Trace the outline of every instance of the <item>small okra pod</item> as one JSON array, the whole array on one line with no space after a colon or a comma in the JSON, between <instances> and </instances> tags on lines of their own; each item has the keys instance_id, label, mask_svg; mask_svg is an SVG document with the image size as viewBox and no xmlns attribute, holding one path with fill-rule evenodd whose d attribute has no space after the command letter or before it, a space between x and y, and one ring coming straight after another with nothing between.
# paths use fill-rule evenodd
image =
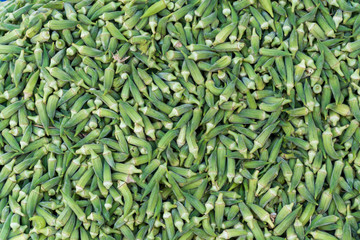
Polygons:
<instances>
[{"instance_id":1,"label":"small okra pod","mask_svg":"<svg viewBox=\"0 0 360 240\"><path fill-rule=\"evenodd\" d=\"M337 160L334 164L333 170L331 175L330 184L330 190L332 193L335 189L339 181L339 179L344 167L344 164L342 160Z\"/></svg>"},{"instance_id":2,"label":"small okra pod","mask_svg":"<svg viewBox=\"0 0 360 240\"><path fill-rule=\"evenodd\" d=\"M9 105L3 109L1 110L0 114L0 118L3 119L7 119L11 117L14 114L21 108L23 107L26 102L26 100L19 100L21 101L17 101Z\"/></svg>"},{"instance_id":3,"label":"small okra pod","mask_svg":"<svg viewBox=\"0 0 360 240\"><path fill-rule=\"evenodd\" d=\"M221 192L218 196L217 200L215 202L215 208L214 206L215 214L215 219L218 230L220 230L222 221L223 221L224 215L225 206L225 202L223 200L223 195Z\"/></svg>"},{"instance_id":4,"label":"small okra pod","mask_svg":"<svg viewBox=\"0 0 360 240\"><path fill-rule=\"evenodd\" d=\"M318 207L317 212L322 213L326 212L328 209L332 200L332 195L330 191L330 189L327 189L322 193Z\"/></svg>"},{"instance_id":5,"label":"small okra pod","mask_svg":"<svg viewBox=\"0 0 360 240\"><path fill-rule=\"evenodd\" d=\"M291 204L284 205L278 212L275 219L275 225L277 225L283 221L286 217L287 216L291 213L293 209L294 203L289 203Z\"/></svg>"},{"instance_id":6,"label":"small okra pod","mask_svg":"<svg viewBox=\"0 0 360 240\"><path fill-rule=\"evenodd\" d=\"M90 158L92 167L95 174L99 179L103 180L103 165L102 161L100 157L94 150L90 149L90 153L91 157ZM91 175L89 172L89 176Z\"/></svg>"},{"instance_id":7,"label":"small okra pod","mask_svg":"<svg viewBox=\"0 0 360 240\"><path fill-rule=\"evenodd\" d=\"M269 224L270 228L274 228L274 225L271 219L270 218L270 214L265 210L259 206L254 204L249 204L249 206L253 211L259 217L261 221L263 221Z\"/></svg>"},{"instance_id":8,"label":"small okra pod","mask_svg":"<svg viewBox=\"0 0 360 240\"><path fill-rule=\"evenodd\" d=\"M11 210L13 213L21 216L25 216L21 209L21 207L19 203L17 202L16 201L11 195L9 195L8 200L9 205Z\"/></svg>"},{"instance_id":9,"label":"small okra pod","mask_svg":"<svg viewBox=\"0 0 360 240\"><path fill-rule=\"evenodd\" d=\"M151 192L153 187L159 182L164 175L166 171L167 167L166 164L163 164L159 166L157 170L154 174L153 176L146 187L144 192L141 198L143 199L146 196ZM141 173L141 170L139 170L139 173Z\"/></svg>"},{"instance_id":10,"label":"small okra pod","mask_svg":"<svg viewBox=\"0 0 360 240\"><path fill-rule=\"evenodd\" d=\"M332 134L330 130L330 127L327 127L325 131L322 134L322 139L324 144L324 148L328 156L334 159L339 159L338 153L335 150L333 146L332 138Z\"/></svg>"},{"instance_id":11,"label":"small okra pod","mask_svg":"<svg viewBox=\"0 0 360 240\"><path fill-rule=\"evenodd\" d=\"M327 233L323 231L315 230L317 231L310 232L310 233L314 239L326 239L333 240L337 239L337 238L328 233Z\"/></svg>"},{"instance_id":12,"label":"small okra pod","mask_svg":"<svg viewBox=\"0 0 360 240\"><path fill-rule=\"evenodd\" d=\"M351 111L349 106L344 104L330 104L326 106L326 109L329 109L338 114L342 116L347 116L352 115Z\"/></svg>"},{"instance_id":13,"label":"small okra pod","mask_svg":"<svg viewBox=\"0 0 360 240\"><path fill-rule=\"evenodd\" d=\"M105 26L112 36L119 40L127 42L127 40L119 30L120 29L117 29L115 25L112 23L108 21L106 21L106 25Z\"/></svg>"},{"instance_id":14,"label":"small okra pod","mask_svg":"<svg viewBox=\"0 0 360 240\"><path fill-rule=\"evenodd\" d=\"M69 238L71 235L72 231L73 231L75 226L76 218L75 214L71 214L71 216L68 221L65 225L61 233L62 238Z\"/></svg>"},{"instance_id":15,"label":"small okra pod","mask_svg":"<svg viewBox=\"0 0 360 240\"><path fill-rule=\"evenodd\" d=\"M127 183L120 181L119 181L118 185L117 189L118 188L123 196L125 202L124 209L124 215L127 216L127 215L130 211L133 204L133 198L129 188L128 189Z\"/></svg>"},{"instance_id":16,"label":"small okra pod","mask_svg":"<svg viewBox=\"0 0 360 240\"><path fill-rule=\"evenodd\" d=\"M60 181L61 180L60 177L55 177L51 179L50 179L43 183L42 182L41 189L43 191L48 191L57 185Z\"/></svg>"},{"instance_id":17,"label":"small okra pod","mask_svg":"<svg viewBox=\"0 0 360 240\"><path fill-rule=\"evenodd\" d=\"M181 202L185 200L185 199L184 195L183 195L181 190L173 176L175 176L176 175L171 173L173 172L169 172L169 174L167 174L167 178L173 189L172 189L177 199L177 200Z\"/></svg>"},{"instance_id":18,"label":"small okra pod","mask_svg":"<svg viewBox=\"0 0 360 240\"><path fill-rule=\"evenodd\" d=\"M259 54L264 56L277 57L283 57L290 56L291 54L287 52L280 50L271 49L265 48L260 48L259 50Z\"/></svg>"},{"instance_id":19,"label":"small okra pod","mask_svg":"<svg viewBox=\"0 0 360 240\"><path fill-rule=\"evenodd\" d=\"M13 167L15 163L15 160L17 159L14 159L12 160L3 166L2 170L0 172L0 182L6 181L5 180L9 177L12 172Z\"/></svg>"},{"instance_id":20,"label":"small okra pod","mask_svg":"<svg viewBox=\"0 0 360 240\"><path fill-rule=\"evenodd\" d=\"M106 162L105 164L104 162L103 172L104 170L103 175L104 179L103 184L106 189L108 189L112 186L113 182L112 184L111 170L111 166ZM112 161L114 161L113 158ZM111 161L112 160L108 161L111 162ZM105 146L104 147L105 149ZM110 154L111 156L111 153Z\"/></svg>"},{"instance_id":21,"label":"small okra pod","mask_svg":"<svg viewBox=\"0 0 360 240\"><path fill-rule=\"evenodd\" d=\"M2 131L2 135L7 143L8 144L15 150L19 152L24 152L21 149L19 144L15 138L11 133L10 135L10 131L9 129L5 129Z\"/></svg>"},{"instance_id":22,"label":"small okra pod","mask_svg":"<svg viewBox=\"0 0 360 240\"><path fill-rule=\"evenodd\" d=\"M308 191L314 196L315 190L315 186L314 173L307 167L306 166L305 175L304 173L305 180L305 184Z\"/></svg>"},{"instance_id":23,"label":"small okra pod","mask_svg":"<svg viewBox=\"0 0 360 240\"><path fill-rule=\"evenodd\" d=\"M340 62L333 54L329 49L329 48L324 45L320 43L319 42L319 46L320 50L324 51L325 61L329 64L332 69L342 77L344 76L344 75L340 68Z\"/></svg>"},{"instance_id":24,"label":"small okra pod","mask_svg":"<svg viewBox=\"0 0 360 240\"><path fill-rule=\"evenodd\" d=\"M317 204L312 195L303 183L300 183L297 188L297 190L301 196L302 197L307 201L312 203L316 205L317 205Z\"/></svg>"},{"instance_id":25,"label":"small okra pod","mask_svg":"<svg viewBox=\"0 0 360 240\"><path fill-rule=\"evenodd\" d=\"M263 191L263 189L267 186L277 177L280 167L280 162L269 169L267 171L259 180L257 183L257 189L255 194L258 195L259 195L259 193Z\"/></svg>"},{"instance_id":26,"label":"small okra pod","mask_svg":"<svg viewBox=\"0 0 360 240\"><path fill-rule=\"evenodd\" d=\"M114 72L115 74L114 67L114 63L112 63L105 69L104 74L104 94L106 95L111 88L113 84L114 78Z\"/></svg>"},{"instance_id":27,"label":"small okra pod","mask_svg":"<svg viewBox=\"0 0 360 240\"><path fill-rule=\"evenodd\" d=\"M204 205L201 201L197 199L193 196L188 193L187 193L183 191L183 195L185 196L186 201L188 201L191 205L193 207L198 211L203 214L205 213L206 209Z\"/></svg>"},{"instance_id":28,"label":"small okra pod","mask_svg":"<svg viewBox=\"0 0 360 240\"><path fill-rule=\"evenodd\" d=\"M240 174L247 179L248 186L248 190L246 193L246 204L253 203L255 199L255 194L258 178L259 171L257 170L251 175L249 172L247 175L246 171L241 171Z\"/></svg>"},{"instance_id":29,"label":"small okra pod","mask_svg":"<svg viewBox=\"0 0 360 240\"><path fill-rule=\"evenodd\" d=\"M147 219L148 219L154 215L155 208L158 200L159 195L159 191L158 184L155 184L155 187L151 193L149 198L148 200L146 212Z\"/></svg>"},{"instance_id":30,"label":"small okra pod","mask_svg":"<svg viewBox=\"0 0 360 240\"><path fill-rule=\"evenodd\" d=\"M297 216L300 212L302 208L301 206L300 206L287 216L280 224L275 227L274 232L273 230L274 235L278 236L283 234L286 230L286 229L292 225L295 220Z\"/></svg>"},{"instance_id":31,"label":"small okra pod","mask_svg":"<svg viewBox=\"0 0 360 240\"><path fill-rule=\"evenodd\" d=\"M342 238L345 239L349 239L353 238L351 236L351 227L349 223L350 222L345 221L345 224L343 225L342 232Z\"/></svg>"},{"instance_id":32,"label":"small okra pod","mask_svg":"<svg viewBox=\"0 0 360 240\"><path fill-rule=\"evenodd\" d=\"M265 239L264 236L263 232L262 232L258 223L256 219L253 219L248 222L247 223L248 227L249 227L253 235L257 239Z\"/></svg>"},{"instance_id":33,"label":"small okra pod","mask_svg":"<svg viewBox=\"0 0 360 240\"><path fill-rule=\"evenodd\" d=\"M232 229L227 229L222 232L219 237L223 238L224 239L230 239L234 237L238 237L247 235L247 231L243 229L240 229L234 228Z\"/></svg>"},{"instance_id":34,"label":"small okra pod","mask_svg":"<svg viewBox=\"0 0 360 240\"><path fill-rule=\"evenodd\" d=\"M343 143L347 141L351 138L358 128L359 126L359 122L356 120L351 120L351 121L343 136L342 135L341 143Z\"/></svg>"},{"instance_id":35,"label":"small okra pod","mask_svg":"<svg viewBox=\"0 0 360 240\"><path fill-rule=\"evenodd\" d=\"M16 214L12 215L12 216L10 215L8 216L11 216L11 221L10 226L13 231L15 231L19 229L20 227L20 215Z\"/></svg>"},{"instance_id":36,"label":"small okra pod","mask_svg":"<svg viewBox=\"0 0 360 240\"><path fill-rule=\"evenodd\" d=\"M90 114L94 109L94 107L91 107L87 109L83 109L74 115L64 124L64 128L69 128L73 127L81 122L84 118L88 118L90 115Z\"/></svg>"},{"instance_id":37,"label":"small okra pod","mask_svg":"<svg viewBox=\"0 0 360 240\"><path fill-rule=\"evenodd\" d=\"M166 231L169 238L172 238L175 234L175 230L173 218L172 214L169 212L164 212L163 217L165 224Z\"/></svg>"},{"instance_id":38,"label":"small okra pod","mask_svg":"<svg viewBox=\"0 0 360 240\"><path fill-rule=\"evenodd\" d=\"M352 186L354 182L354 171L351 165L350 165L349 161L346 161L345 164L345 166L343 170L344 172L345 178L349 185Z\"/></svg>"},{"instance_id":39,"label":"small okra pod","mask_svg":"<svg viewBox=\"0 0 360 240\"><path fill-rule=\"evenodd\" d=\"M257 150L263 146L268 139L271 134L279 123L279 121L270 125L262 131L260 135L258 135L256 139L254 141L254 146L251 150L250 153L254 153Z\"/></svg>"},{"instance_id":40,"label":"small okra pod","mask_svg":"<svg viewBox=\"0 0 360 240\"><path fill-rule=\"evenodd\" d=\"M182 219L186 221L188 223L190 222L189 217L189 213L187 209L185 207L181 202L177 201L176 204L178 208L179 209L177 209L181 218Z\"/></svg>"},{"instance_id":41,"label":"small okra pod","mask_svg":"<svg viewBox=\"0 0 360 240\"><path fill-rule=\"evenodd\" d=\"M354 116L356 119L356 120L360 119L360 114L359 116L360 111L358 103L358 100L353 93L351 88L348 88L349 93L349 97L348 101L351 111L351 112Z\"/></svg>"},{"instance_id":42,"label":"small okra pod","mask_svg":"<svg viewBox=\"0 0 360 240\"><path fill-rule=\"evenodd\" d=\"M287 162L283 160L281 162L280 168L281 166L282 173L284 176L285 180L289 183L291 183L292 178L293 176L293 172L291 168Z\"/></svg>"},{"instance_id":43,"label":"small okra pod","mask_svg":"<svg viewBox=\"0 0 360 240\"><path fill-rule=\"evenodd\" d=\"M244 202L241 202L237 205L239 205L240 211L243 216L244 219L247 223L253 220L254 216L253 215L248 207Z\"/></svg>"},{"instance_id":44,"label":"small okra pod","mask_svg":"<svg viewBox=\"0 0 360 240\"><path fill-rule=\"evenodd\" d=\"M290 191L296 188L300 182L302 178L302 176L304 172L304 165L300 159L297 159L293 171L294 172L293 176L291 180Z\"/></svg>"},{"instance_id":45,"label":"small okra pod","mask_svg":"<svg viewBox=\"0 0 360 240\"><path fill-rule=\"evenodd\" d=\"M73 211L80 221L85 222L87 222L85 213L83 211L73 199L69 196L62 192L62 195L67 206L69 206Z\"/></svg>"},{"instance_id":46,"label":"small okra pod","mask_svg":"<svg viewBox=\"0 0 360 240\"><path fill-rule=\"evenodd\" d=\"M267 203L268 203L273 199L275 198L279 189L279 186L275 186L277 187L271 188L261 197L261 198L259 202L259 203L261 207L265 207Z\"/></svg>"},{"instance_id":47,"label":"small okra pod","mask_svg":"<svg viewBox=\"0 0 360 240\"><path fill-rule=\"evenodd\" d=\"M292 143L300 148L305 150L309 150L310 149L310 145L309 142L306 141L300 138L292 137L288 136L290 137L285 137L285 141L286 140Z\"/></svg>"}]
</instances>

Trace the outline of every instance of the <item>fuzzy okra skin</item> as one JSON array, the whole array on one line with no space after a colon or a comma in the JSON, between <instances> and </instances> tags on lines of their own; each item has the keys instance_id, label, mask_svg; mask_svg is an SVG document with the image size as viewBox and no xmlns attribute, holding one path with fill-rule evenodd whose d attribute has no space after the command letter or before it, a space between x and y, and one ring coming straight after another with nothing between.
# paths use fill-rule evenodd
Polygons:
<instances>
[{"instance_id":1,"label":"fuzzy okra skin","mask_svg":"<svg viewBox=\"0 0 360 240\"><path fill-rule=\"evenodd\" d=\"M330 1L210 0L124 0L116 2L107 0L35 1L8 0L0 5L0 239L245 239L353 239L359 235L360 183L360 107L359 34L360 30L359 3L345 0Z\"/></svg>"}]
</instances>

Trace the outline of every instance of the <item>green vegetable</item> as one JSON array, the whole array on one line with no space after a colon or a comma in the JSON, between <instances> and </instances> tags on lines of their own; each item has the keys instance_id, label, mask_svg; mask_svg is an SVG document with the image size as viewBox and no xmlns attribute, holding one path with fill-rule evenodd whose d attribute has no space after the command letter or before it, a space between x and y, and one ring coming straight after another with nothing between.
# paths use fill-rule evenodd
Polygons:
<instances>
[{"instance_id":1,"label":"green vegetable","mask_svg":"<svg viewBox=\"0 0 360 240\"><path fill-rule=\"evenodd\" d=\"M360 5L357 1L333 0L276 1L264 0L173 0L124 0L120 1L100 0L33 1L9 0L0 4L0 240L47 239L255 239L357 239L360 233L360 127L360 73L358 64L360 51Z\"/></svg>"}]
</instances>

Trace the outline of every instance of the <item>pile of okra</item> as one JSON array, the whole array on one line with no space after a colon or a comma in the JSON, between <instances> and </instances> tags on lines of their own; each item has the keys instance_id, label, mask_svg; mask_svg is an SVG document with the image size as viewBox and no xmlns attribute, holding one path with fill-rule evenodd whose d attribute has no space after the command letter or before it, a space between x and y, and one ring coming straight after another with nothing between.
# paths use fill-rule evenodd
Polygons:
<instances>
[{"instance_id":1,"label":"pile of okra","mask_svg":"<svg viewBox=\"0 0 360 240\"><path fill-rule=\"evenodd\" d=\"M354 0L62 0L8 0L0 4L0 240L88 240L199 240L203 239L268 240L358 240L360 235L360 3Z\"/></svg>"}]
</instances>

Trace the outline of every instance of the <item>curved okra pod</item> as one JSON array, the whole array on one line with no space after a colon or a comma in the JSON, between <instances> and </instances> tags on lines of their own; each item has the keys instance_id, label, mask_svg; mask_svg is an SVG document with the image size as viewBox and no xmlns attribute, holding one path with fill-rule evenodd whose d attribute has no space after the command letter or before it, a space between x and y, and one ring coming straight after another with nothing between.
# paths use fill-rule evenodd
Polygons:
<instances>
[{"instance_id":1,"label":"curved okra pod","mask_svg":"<svg viewBox=\"0 0 360 240\"><path fill-rule=\"evenodd\" d=\"M334 159L339 159L340 157L336 151L335 150L333 145L332 134L330 130L330 127L327 127L325 131L322 134L322 138L324 147L326 154L330 157Z\"/></svg>"}]
</instances>

